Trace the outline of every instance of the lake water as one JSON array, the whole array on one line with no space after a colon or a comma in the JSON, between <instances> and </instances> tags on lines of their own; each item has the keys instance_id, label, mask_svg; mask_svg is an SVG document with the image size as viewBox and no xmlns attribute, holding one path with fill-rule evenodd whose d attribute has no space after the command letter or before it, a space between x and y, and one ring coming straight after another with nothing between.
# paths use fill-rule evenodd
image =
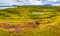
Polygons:
<instances>
[{"instance_id":1,"label":"lake water","mask_svg":"<svg viewBox=\"0 0 60 36\"><path fill-rule=\"evenodd\" d=\"M0 7L0 9L12 8L16 8L14 7Z\"/></svg>"}]
</instances>

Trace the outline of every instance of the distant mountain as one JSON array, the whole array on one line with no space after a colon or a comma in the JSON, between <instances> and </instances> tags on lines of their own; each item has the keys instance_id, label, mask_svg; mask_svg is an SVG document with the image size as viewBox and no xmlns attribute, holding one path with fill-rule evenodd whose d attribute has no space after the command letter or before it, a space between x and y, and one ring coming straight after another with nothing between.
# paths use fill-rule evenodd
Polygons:
<instances>
[{"instance_id":1,"label":"distant mountain","mask_svg":"<svg viewBox=\"0 0 60 36\"><path fill-rule=\"evenodd\" d=\"M52 6L52 4L45 4L42 6Z\"/></svg>"},{"instance_id":2,"label":"distant mountain","mask_svg":"<svg viewBox=\"0 0 60 36\"><path fill-rule=\"evenodd\" d=\"M14 6L19 6L17 5L11 5Z\"/></svg>"},{"instance_id":3,"label":"distant mountain","mask_svg":"<svg viewBox=\"0 0 60 36\"><path fill-rule=\"evenodd\" d=\"M19 5L1 5L0 7L14 7Z\"/></svg>"}]
</instances>

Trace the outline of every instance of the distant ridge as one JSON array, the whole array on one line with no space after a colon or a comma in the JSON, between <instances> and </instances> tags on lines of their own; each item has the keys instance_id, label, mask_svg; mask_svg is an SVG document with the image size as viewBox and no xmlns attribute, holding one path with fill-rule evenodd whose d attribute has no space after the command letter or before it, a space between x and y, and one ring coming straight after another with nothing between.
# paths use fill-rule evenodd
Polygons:
<instances>
[{"instance_id":1,"label":"distant ridge","mask_svg":"<svg viewBox=\"0 0 60 36\"><path fill-rule=\"evenodd\" d=\"M53 6L50 4L45 4L42 6Z\"/></svg>"},{"instance_id":2,"label":"distant ridge","mask_svg":"<svg viewBox=\"0 0 60 36\"><path fill-rule=\"evenodd\" d=\"M45 4L41 5L7 5L3 6L5 5L0 6L1 7L10 7L21 6L53 6L50 4Z\"/></svg>"}]
</instances>

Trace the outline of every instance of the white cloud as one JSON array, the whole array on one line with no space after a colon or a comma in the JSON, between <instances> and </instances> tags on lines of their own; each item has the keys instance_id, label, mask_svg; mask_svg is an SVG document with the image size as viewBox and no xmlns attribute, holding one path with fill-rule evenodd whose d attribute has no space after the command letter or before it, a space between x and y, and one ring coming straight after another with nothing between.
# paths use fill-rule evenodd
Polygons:
<instances>
[{"instance_id":1,"label":"white cloud","mask_svg":"<svg viewBox=\"0 0 60 36\"><path fill-rule=\"evenodd\" d=\"M5 4L3 4L4 6L6 3L7 5L43 5L43 4L51 4L55 6L55 5L60 5L60 0L0 0L0 3L5 3ZM1 4L0 4L1 5Z\"/></svg>"},{"instance_id":2,"label":"white cloud","mask_svg":"<svg viewBox=\"0 0 60 36\"><path fill-rule=\"evenodd\" d=\"M51 4L54 6L60 6L60 4Z\"/></svg>"},{"instance_id":3,"label":"white cloud","mask_svg":"<svg viewBox=\"0 0 60 36\"><path fill-rule=\"evenodd\" d=\"M29 4L30 3L34 5L43 5L43 2L40 0L41 1L33 0L29 0Z\"/></svg>"},{"instance_id":4,"label":"white cloud","mask_svg":"<svg viewBox=\"0 0 60 36\"><path fill-rule=\"evenodd\" d=\"M5 3L11 5L17 4L15 5L20 4L17 0L1 0L0 3ZM21 2L21 4L22 4L22 3Z\"/></svg>"},{"instance_id":5,"label":"white cloud","mask_svg":"<svg viewBox=\"0 0 60 36\"><path fill-rule=\"evenodd\" d=\"M47 0L50 2L55 2L59 0L57 0Z\"/></svg>"}]
</instances>

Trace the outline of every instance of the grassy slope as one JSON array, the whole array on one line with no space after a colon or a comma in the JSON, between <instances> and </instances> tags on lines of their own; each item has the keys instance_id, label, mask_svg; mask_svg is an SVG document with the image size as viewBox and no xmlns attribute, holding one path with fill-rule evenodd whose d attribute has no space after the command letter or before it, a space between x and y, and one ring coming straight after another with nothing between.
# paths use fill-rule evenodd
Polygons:
<instances>
[{"instance_id":1,"label":"grassy slope","mask_svg":"<svg viewBox=\"0 0 60 36\"><path fill-rule=\"evenodd\" d=\"M40 24L39 28L35 29L30 29L26 31L27 30L23 30L26 32L21 34L15 33L17 34L11 33L8 31L3 31L1 28L0 32L0 36L11 36L9 35L14 36L60 36L60 9L59 11L60 7L46 7L42 6L44 7L40 6L27 6L23 7L25 6L21 6L16 8L12 8L1 10L0 11L0 22L20 22L18 23L23 22L31 22L37 20L41 22L43 23L41 24ZM43 14L37 14L37 15L32 12L36 12L45 13ZM48 21L49 21L52 23L44 23ZM41 20L42 20L43 21L41 21Z\"/></svg>"}]
</instances>

